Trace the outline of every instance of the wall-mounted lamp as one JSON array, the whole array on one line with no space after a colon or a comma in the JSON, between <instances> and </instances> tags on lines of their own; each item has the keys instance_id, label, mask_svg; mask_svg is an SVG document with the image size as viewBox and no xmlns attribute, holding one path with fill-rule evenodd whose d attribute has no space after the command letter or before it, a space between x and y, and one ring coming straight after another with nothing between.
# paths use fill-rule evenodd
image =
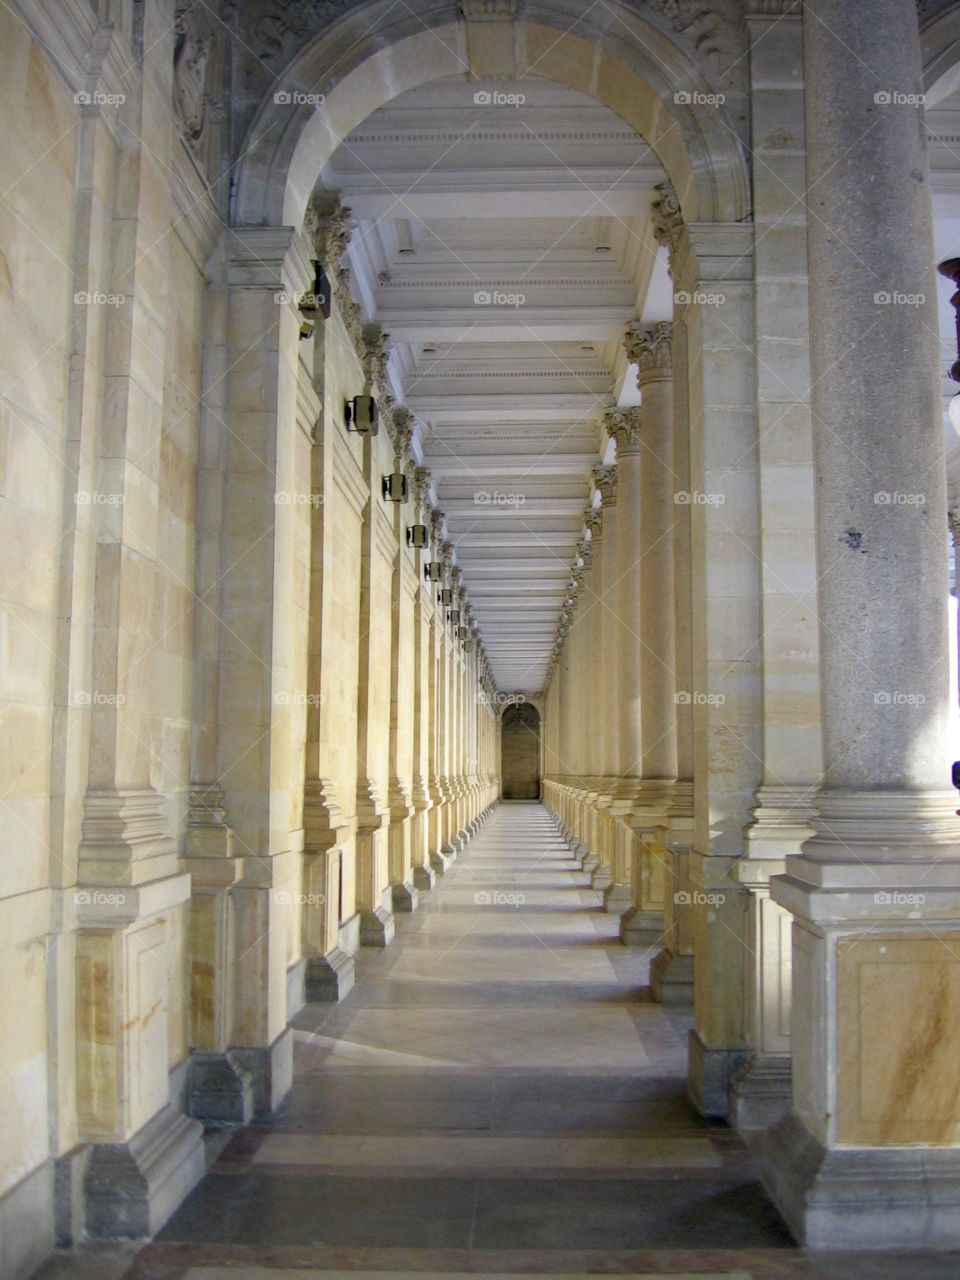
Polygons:
<instances>
[{"instance_id":1,"label":"wall-mounted lamp","mask_svg":"<svg viewBox=\"0 0 960 1280\"><path fill-rule=\"evenodd\" d=\"M378 418L377 403L374 397L367 395L354 396L345 403L345 420L347 429L362 435L376 436L378 432Z\"/></svg>"},{"instance_id":2,"label":"wall-mounted lamp","mask_svg":"<svg viewBox=\"0 0 960 1280\"><path fill-rule=\"evenodd\" d=\"M431 561L424 564L424 576L426 581L435 582L443 582L443 573L444 567L442 561Z\"/></svg>"},{"instance_id":3,"label":"wall-mounted lamp","mask_svg":"<svg viewBox=\"0 0 960 1280\"><path fill-rule=\"evenodd\" d=\"M315 329L315 325L307 321L301 320L299 328L299 339L304 340L312 337Z\"/></svg>"},{"instance_id":4,"label":"wall-mounted lamp","mask_svg":"<svg viewBox=\"0 0 960 1280\"><path fill-rule=\"evenodd\" d=\"M458 626L460 621L460 609L449 609L447 615L448 622L455 626Z\"/></svg>"},{"instance_id":5,"label":"wall-mounted lamp","mask_svg":"<svg viewBox=\"0 0 960 1280\"><path fill-rule=\"evenodd\" d=\"M442 588L438 593L438 601L441 605L448 606L452 604L453 600L453 592L452 588Z\"/></svg>"},{"instance_id":6,"label":"wall-mounted lamp","mask_svg":"<svg viewBox=\"0 0 960 1280\"><path fill-rule=\"evenodd\" d=\"M408 494L408 477L402 472L395 472L383 477L382 490L384 499L393 502L400 503L406 501Z\"/></svg>"},{"instance_id":7,"label":"wall-mounted lamp","mask_svg":"<svg viewBox=\"0 0 960 1280\"><path fill-rule=\"evenodd\" d=\"M943 261L938 267L939 272L954 283L956 291L950 300L955 310L958 358L951 367L949 375L953 381L960 382L960 257ZM950 399L948 410L950 421L955 433L960 437L960 391Z\"/></svg>"},{"instance_id":8,"label":"wall-mounted lamp","mask_svg":"<svg viewBox=\"0 0 960 1280\"><path fill-rule=\"evenodd\" d=\"M406 532L406 540L408 546L418 549L425 549L429 544L429 531L426 525L418 524L419 525L408 526Z\"/></svg>"},{"instance_id":9,"label":"wall-mounted lamp","mask_svg":"<svg viewBox=\"0 0 960 1280\"><path fill-rule=\"evenodd\" d=\"M325 320L329 320L332 310L332 290L330 282L321 263L314 261L315 277L313 289L302 295L298 302L298 308L302 315L312 317L320 316Z\"/></svg>"},{"instance_id":10,"label":"wall-mounted lamp","mask_svg":"<svg viewBox=\"0 0 960 1280\"><path fill-rule=\"evenodd\" d=\"M469 637L469 629L464 626L458 626L458 638L462 641L466 641Z\"/></svg>"}]
</instances>

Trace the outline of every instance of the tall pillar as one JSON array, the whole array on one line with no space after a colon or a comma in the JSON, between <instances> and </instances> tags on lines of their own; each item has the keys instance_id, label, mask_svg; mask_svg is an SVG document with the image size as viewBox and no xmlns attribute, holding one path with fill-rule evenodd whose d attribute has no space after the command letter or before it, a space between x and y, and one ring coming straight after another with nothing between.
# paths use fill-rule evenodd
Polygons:
<instances>
[{"instance_id":1,"label":"tall pillar","mask_svg":"<svg viewBox=\"0 0 960 1280\"><path fill-rule=\"evenodd\" d=\"M752 148L762 162L754 173L756 372L762 585L762 776L744 855L733 874L746 891L745 1061L731 1081L731 1121L742 1131L763 1129L778 1121L790 1105L791 916L769 896L770 877L784 872L785 858L796 853L809 835L813 796L821 773L817 572L815 538L815 482L809 395L809 288L806 271L806 209L790 193L804 189L802 31L800 12L774 14L756 4L749 15Z\"/></svg>"},{"instance_id":2,"label":"tall pillar","mask_svg":"<svg viewBox=\"0 0 960 1280\"><path fill-rule=\"evenodd\" d=\"M424 565L432 558L428 539L428 546L415 554L418 585L414 602L414 669L413 803L415 812L412 848L413 882L418 891L431 890L437 878L430 865L429 814L433 804L430 792L431 673L430 668L430 633L432 614L430 595L433 588L425 579ZM431 480L430 472L419 466L414 473L415 522L423 524L429 531L429 500Z\"/></svg>"},{"instance_id":3,"label":"tall pillar","mask_svg":"<svg viewBox=\"0 0 960 1280\"><path fill-rule=\"evenodd\" d=\"M810 1245L855 1248L957 1246L960 1242L960 1055L960 921L960 830L949 780L946 507L930 187L920 95L923 87L917 9L912 0L808 0L804 25L813 399L820 599L824 776L816 801L815 834L771 886L774 899L793 913L793 1111L763 1139L764 1184L797 1238Z\"/></svg>"},{"instance_id":4,"label":"tall pillar","mask_svg":"<svg viewBox=\"0 0 960 1280\"><path fill-rule=\"evenodd\" d=\"M590 661L590 787L591 821L595 834L593 849L600 861L591 879L592 887L606 891L613 881L610 805L616 790L616 664L615 660L616 616L613 598L618 534L617 491L617 468L615 464L594 466L593 481L600 495L601 520L594 534L594 576L593 625Z\"/></svg>"},{"instance_id":5,"label":"tall pillar","mask_svg":"<svg viewBox=\"0 0 960 1280\"><path fill-rule=\"evenodd\" d=\"M662 322L649 330L634 325L628 332L626 345L629 358L637 365L641 404L639 415L639 452L630 456L633 483L639 468L640 543L639 564L634 573L639 579L639 644L641 651L640 700L642 743L642 780L633 797L627 823L636 836L633 843L635 906L622 923L621 935L627 940L659 946L663 938L665 896L673 891L672 855L666 844L674 786L677 778L677 710L673 532L677 490L673 470L673 396L672 325ZM621 417L614 425L625 444L637 427L636 414Z\"/></svg>"}]
</instances>

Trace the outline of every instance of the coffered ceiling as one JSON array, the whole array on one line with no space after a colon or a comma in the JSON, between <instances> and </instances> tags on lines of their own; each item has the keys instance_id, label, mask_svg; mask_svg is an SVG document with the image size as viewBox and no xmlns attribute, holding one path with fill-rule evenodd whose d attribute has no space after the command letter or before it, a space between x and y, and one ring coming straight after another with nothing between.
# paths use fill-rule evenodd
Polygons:
<instances>
[{"instance_id":1,"label":"coffered ceiling","mask_svg":"<svg viewBox=\"0 0 960 1280\"><path fill-rule=\"evenodd\" d=\"M393 342L389 371L394 393L417 416L417 448L433 475L436 503L443 510L495 678L501 690L541 689L591 490L590 472L607 447L599 422L605 406L637 401L620 343L626 323L639 315L651 321L671 316L670 283L649 226L649 207L664 173L648 146L618 117L583 94L531 77L519 82L482 85L462 79L440 81L397 98L365 121L337 150L322 176L322 186L342 192L357 224L348 253L353 286L368 318L381 323Z\"/></svg>"}]
</instances>

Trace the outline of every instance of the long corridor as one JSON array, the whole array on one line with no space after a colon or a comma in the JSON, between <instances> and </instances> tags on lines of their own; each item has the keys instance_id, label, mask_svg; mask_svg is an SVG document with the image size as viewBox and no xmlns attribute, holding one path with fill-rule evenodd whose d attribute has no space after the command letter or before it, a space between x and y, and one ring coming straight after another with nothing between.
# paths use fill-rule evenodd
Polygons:
<instances>
[{"instance_id":1,"label":"long corridor","mask_svg":"<svg viewBox=\"0 0 960 1280\"><path fill-rule=\"evenodd\" d=\"M748 1154L730 1129L701 1120L686 1100L683 1083L687 1015L652 1004L646 982L649 956L618 943L616 918L607 914L542 804L504 803L414 913L401 919L396 945L363 957L359 983L340 1006L309 1007L298 1018L295 1089L281 1113L228 1139L204 1180L155 1241L141 1250L127 1275L138 1280L263 1280L293 1271L299 1278L367 1280L414 1273L424 1280L465 1273L489 1276L620 1274L637 1277L691 1276L733 1279L830 1276L795 1250L761 1193Z\"/></svg>"}]
</instances>

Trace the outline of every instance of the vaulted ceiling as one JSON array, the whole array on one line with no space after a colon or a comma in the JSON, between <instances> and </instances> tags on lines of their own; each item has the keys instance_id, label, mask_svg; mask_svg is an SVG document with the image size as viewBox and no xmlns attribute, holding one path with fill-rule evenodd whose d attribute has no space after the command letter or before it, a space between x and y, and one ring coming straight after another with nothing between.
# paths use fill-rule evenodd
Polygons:
<instances>
[{"instance_id":1,"label":"vaulted ceiling","mask_svg":"<svg viewBox=\"0 0 960 1280\"><path fill-rule=\"evenodd\" d=\"M671 316L670 283L648 223L655 186L667 178L651 150L618 116L582 94L530 76L519 82L482 85L462 79L440 81L397 98L367 119L338 149L321 177L323 187L340 190L357 224L349 249L352 284L367 316L380 322L392 341L389 374L395 394L418 418L418 446L429 468L497 684L504 691L541 689L592 487L589 474L606 447L600 421L604 407L638 399L621 346L625 325L640 314L651 321Z\"/></svg>"}]
</instances>

